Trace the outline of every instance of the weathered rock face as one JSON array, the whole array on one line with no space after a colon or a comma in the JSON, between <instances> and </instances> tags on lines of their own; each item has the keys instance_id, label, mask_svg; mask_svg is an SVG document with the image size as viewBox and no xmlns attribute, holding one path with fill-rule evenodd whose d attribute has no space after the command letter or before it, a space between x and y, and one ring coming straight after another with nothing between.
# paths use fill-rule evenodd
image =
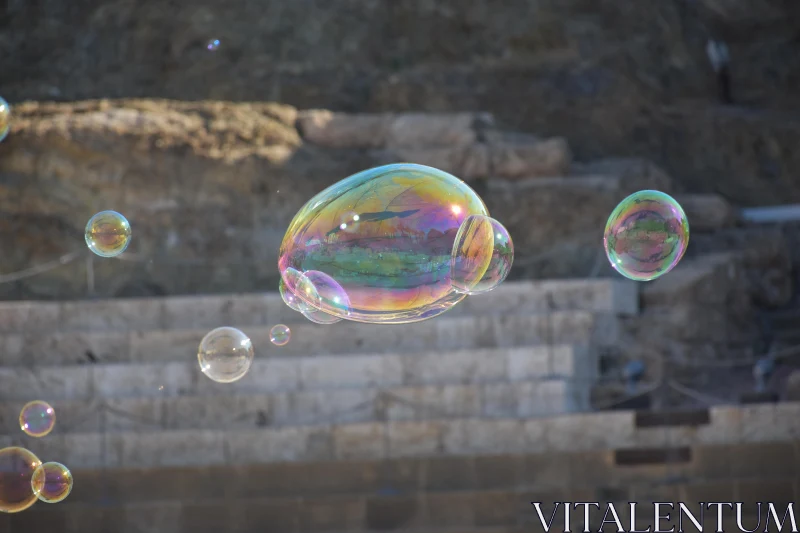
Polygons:
<instances>
[{"instance_id":1,"label":"weathered rock face","mask_svg":"<svg viewBox=\"0 0 800 533\"><path fill-rule=\"evenodd\" d=\"M313 194L356 172L382 164L408 161L435 166L467 180L484 199L491 213L509 228L517 253L512 278L612 275L601 242L608 214L627 195L646 188L675 193L677 188L663 170L646 160L615 158L574 165L566 141L496 130L491 115L473 113L344 115L321 111L301 111L285 105L125 100L18 105L11 135L0 147L0 236L5 252L0 258L0 273L16 272L66 257L73 261L12 283L0 283L0 296L7 298L82 298L90 291L102 296L273 290L277 281L277 250L290 219ZM91 257L82 240L83 227L92 214L105 208L123 212L133 225L133 240L128 252L118 259L103 260ZM682 196L694 232L712 231L734 224L729 204L715 195ZM763 262L754 262L753 283L768 283L760 275ZM785 270L777 268L776 283L783 283Z\"/></svg>"},{"instance_id":2,"label":"weathered rock face","mask_svg":"<svg viewBox=\"0 0 800 533\"><path fill-rule=\"evenodd\" d=\"M125 101L90 101L73 104L24 104L16 107L16 117L10 137L0 147L0 236L5 252L0 260L0 273L16 272L75 253L80 256L49 271L0 286L3 297L64 298L85 296L90 287L98 295L164 294L274 289L277 280L276 253L284 231L296 211L316 192L365 168L404 160L433 165L460 176L480 189L493 174L510 179L543 179L545 198L563 189L550 178L535 177L564 175L571 161L565 141L487 132L492 118L478 114L336 116L323 111L297 113L296 109L283 105L129 100ZM123 212L133 225L133 242L122 259L103 260L89 256L82 239L83 226L93 213L107 208ZM502 204L502 196L485 195L500 219L518 220ZM537 232L534 244L571 234L562 230L552 234ZM559 205L556 201L536 218L548 218ZM600 214L606 203L591 201Z\"/></svg>"},{"instance_id":3,"label":"weathered rock face","mask_svg":"<svg viewBox=\"0 0 800 533\"><path fill-rule=\"evenodd\" d=\"M490 110L509 128L568 138L580 160L611 154L646 156L665 168L692 192L720 192L739 204L800 201L800 190L790 183L800 166L792 143L798 132L783 115L778 121L750 111L745 118L729 118L730 110L707 107L716 100L716 90L705 52L706 39L713 33L730 40L734 97L750 108L795 109L800 59L794 37L797 19L792 2L743 0L668 1L649 3L608 0L510 0L499 9L495 0L414 0L406 2L351 1L346 4L308 0L223 4L209 0L180 2L109 0L83 0L66 4L56 0L34 2L11 1L4 6L5 26L0 27L0 54L4 57L2 94L13 103L28 100L145 97L162 97L188 100L281 101L304 109L317 107L342 111L439 111ZM432 161L458 158L453 153L427 154ZM222 41L215 53L205 48L211 38ZM684 104L696 101L704 113Z\"/></svg>"}]
</instances>

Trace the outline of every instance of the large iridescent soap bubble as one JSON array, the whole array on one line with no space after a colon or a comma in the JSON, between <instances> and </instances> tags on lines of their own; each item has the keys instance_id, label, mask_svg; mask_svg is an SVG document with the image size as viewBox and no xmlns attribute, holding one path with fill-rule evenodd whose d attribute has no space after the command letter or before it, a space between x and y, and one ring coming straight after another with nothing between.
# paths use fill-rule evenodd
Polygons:
<instances>
[{"instance_id":1,"label":"large iridescent soap bubble","mask_svg":"<svg viewBox=\"0 0 800 533\"><path fill-rule=\"evenodd\" d=\"M472 215L507 234L498 221L492 220L481 198L462 180L442 171L426 166L403 163L383 166L360 172L337 183L312 198L296 215L289 226L279 251L279 267L282 277L281 291L288 305L314 321L341 319L372 323L408 323L432 318L450 309L470 293L487 291L503 280L508 271L497 263L502 246L496 250L491 247L496 234L482 235L480 242L490 246L479 251L480 264L453 285L454 256L462 257L464 251L455 246L459 229Z\"/></svg>"},{"instance_id":2,"label":"large iridescent soap bubble","mask_svg":"<svg viewBox=\"0 0 800 533\"><path fill-rule=\"evenodd\" d=\"M651 190L644 190L628 196L614 209L609 218L604 232L604 244L607 256L613 268L625 277L637 281L649 281L664 275L675 267L683 256L687 248L689 240L689 227L687 218L682 208L674 198L662 192Z\"/></svg>"}]
</instances>

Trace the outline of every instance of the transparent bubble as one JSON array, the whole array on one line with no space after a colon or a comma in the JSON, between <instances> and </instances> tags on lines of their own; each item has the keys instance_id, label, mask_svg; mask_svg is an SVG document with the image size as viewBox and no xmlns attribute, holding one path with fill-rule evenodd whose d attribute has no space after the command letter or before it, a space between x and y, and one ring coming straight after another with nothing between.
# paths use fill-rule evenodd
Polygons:
<instances>
[{"instance_id":1,"label":"transparent bubble","mask_svg":"<svg viewBox=\"0 0 800 533\"><path fill-rule=\"evenodd\" d=\"M507 277L513 262L513 243L507 231L498 221L484 215L472 215L466 219L459 229L455 239L451 260L451 279L454 290L467 294L475 294L489 291L495 288Z\"/></svg>"},{"instance_id":2,"label":"transparent bubble","mask_svg":"<svg viewBox=\"0 0 800 533\"><path fill-rule=\"evenodd\" d=\"M412 164L394 164L367 170L340 181L312 198L294 217L283 240L279 255L279 268L288 289L297 294L286 273L319 271L335 282L334 292L346 295L349 302L346 308L327 305L330 300L322 288L316 288L321 305L310 306L327 314L361 322L386 323L408 323L431 318L446 311L467 295L455 292L451 283L451 256L456 235L463 221L471 215L489 215L479 196L460 179L434 168Z\"/></svg>"},{"instance_id":3,"label":"transparent bubble","mask_svg":"<svg viewBox=\"0 0 800 533\"><path fill-rule=\"evenodd\" d=\"M300 313L308 307L299 297L295 295L294 291L301 274L294 269L288 268L281 278L279 285L279 291L284 302L288 307ZM294 288L289 289L289 284ZM288 284L283 280L288 280Z\"/></svg>"},{"instance_id":4,"label":"transparent bubble","mask_svg":"<svg viewBox=\"0 0 800 533\"><path fill-rule=\"evenodd\" d=\"M32 437L43 437L49 434L53 430L56 420L56 414L54 408L45 401L31 401L22 407L19 417L19 423L23 432Z\"/></svg>"},{"instance_id":5,"label":"transparent bubble","mask_svg":"<svg viewBox=\"0 0 800 533\"><path fill-rule=\"evenodd\" d=\"M11 113L11 108L7 101L0 97L0 141L3 141L7 135L10 129Z\"/></svg>"},{"instance_id":6,"label":"transparent bubble","mask_svg":"<svg viewBox=\"0 0 800 533\"><path fill-rule=\"evenodd\" d=\"M604 232L604 244L607 256L613 268L627 278L638 281L646 281L656 279L673 269L684 255L689 242L689 227L687 218L681 206L670 196L659 191L645 190L633 194L623 200L610 215Z\"/></svg>"},{"instance_id":7,"label":"transparent bubble","mask_svg":"<svg viewBox=\"0 0 800 533\"><path fill-rule=\"evenodd\" d=\"M57 503L63 501L71 492L73 485L73 476L67 467L60 463L56 462L48 462L39 465L34 471L30 482L33 493L42 501L46 503Z\"/></svg>"},{"instance_id":8,"label":"transparent bubble","mask_svg":"<svg viewBox=\"0 0 800 533\"><path fill-rule=\"evenodd\" d=\"M110 210L99 212L89 220L85 229L85 240L90 250L100 257L116 257L125 251L130 243L131 237L131 226L125 217L119 213Z\"/></svg>"},{"instance_id":9,"label":"transparent bubble","mask_svg":"<svg viewBox=\"0 0 800 533\"><path fill-rule=\"evenodd\" d=\"M207 50L211 51L215 51L219 49L221 43L219 39L213 39L208 42L206 46Z\"/></svg>"},{"instance_id":10,"label":"transparent bubble","mask_svg":"<svg viewBox=\"0 0 800 533\"><path fill-rule=\"evenodd\" d=\"M0 450L0 512L14 513L26 510L36 502L37 497L32 489L31 480L34 472L41 464L39 458L28 450L20 447L8 447Z\"/></svg>"},{"instance_id":11,"label":"transparent bubble","mask_svg":"<svg viewBox=\"0 0 800 533\"><path fill-rule=\"evenodd\" d=\"M198 362L203 373L214 381L221 383L230 383L239 380L248 372L254 357L254 350L250 339L240 330L230 327L220 327L211 331L202 339L198 351Z\"/></svg>"},{"instance_id":12,"label":"transparent bubble","mask_svg":"<svg viewBox=\"0 0 800 533\"><path fill-rule=\"evenodd\" d=\"M303 316L315 323L325 325L333 324L341 321L342 318L329 314L322 310L311 308L309 307L302 311Z\"/></svg>"},{"instance_id":13,"label":"transparent bubble","mask_svg":"<svg viewBox=\"0 0 800 533\"><path fill-rule=\"evenodd\" d=\"M270 331L270 339L273 344L277 346L283 346L287 344L290 340L291 336L291 331L289 327L283 324L279 324L272 327Z\"/></svg>"}]
</instances>

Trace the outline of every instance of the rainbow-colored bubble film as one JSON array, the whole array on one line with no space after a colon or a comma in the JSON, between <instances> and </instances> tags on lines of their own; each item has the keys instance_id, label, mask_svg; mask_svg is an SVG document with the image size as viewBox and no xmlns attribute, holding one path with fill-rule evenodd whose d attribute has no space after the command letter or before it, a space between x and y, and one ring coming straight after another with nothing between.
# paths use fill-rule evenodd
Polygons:
<instances>
[{"instance_id":1,"label":"rainbow-colored bubble film","mask_svg":"<svg viewBox=\"0 0 800 533\"><path fill-rule=\"evenodd\" d=\"M292 270L301 273L317 271L331 279L336 285L328 284L311 299L320 299L318 306L299 291L297 295L311 305L333 316L361 322L382 323L407 323L431 318L448 310L467 295L454 291L451 282L451 256L456 235L462 223L471 215L488 215L487 209L478 195L460 179L434 168L413 164L392 164L364 171L340 181L312 198L294 217L283 240L279 255L279 269L288 288L293 291ZM344 293L350 302L345 308L327 297Z\"/></svg>"},{"instance_id":2,"label":"rainbow-colored bubble film","mask_svg":"<svg viewBox=\"0 0 800 533\"><path fill-rule=\"evenodd\" d=\"M7 135L10 129L11 113L11 108L9 104L0 96L0 141L3 141Z\"/></svg>"},{"instance_id":3,"label":"rainbow-colored bubble film","mask_svg":"<svg viewBox=\"0 0 800 533\"><path fill-rule=\"evenodd\" d=\"M42 401L32 401L23 406L20 412L19 419L20 428L28 435L34 437L43 437L49 434L53 430L56 420L56 414L54 408L46 402Z\"/></svg>"},{"instance_id":4,"label":"rainbow-colored bubble film","mask_svg":"<svg viewBox=\"0 0 800 533\"><path fill-rule=\"evenodd\" d=\"M487 292L497 287L507 276L510 271L514 256L513 243L506 229L497 221L484 215L474 215L467 218L460 228L455 240L451 261L451 274L454 290L468 294L474 294Z\"/></svg>"},{"instance_id":5,"label":"rainbow-colored bubble film","mask_svg":"<svg viewBox=\"0 0 800 533\"><path fill-rule=\"evenodd\" d=\"M291 335L291 331L289 327L283 324L279 324L272 327L270 331L270 340L274 345L278 346L282 346L286 345L290 341Z\"/></svg>"},{"instance_id":6,"label":"rainbow-colored bubble film","mask_svg":"<svg viewBox=\"0 0 800 533\"><path fill-rule=\"evenodd\" d=\"M198 349L198 361L202 372L212 380L221 383L230 383L241 379L249 370L254 357L254 350L250 339L240 330L230 327L220 327L209 332L202 340Z\"/></svg>"},{"instance_id":7,"label":"rainbow-colored bubble film","mask_svg":"<svg viewBox=\"0 0 800 533\"><path fill-rule=\"evenodd\" d=\"M604 244L607 256L613 268L627 278L638 281L646 281L656 279L673 269L684 255L689 241L689 225L684 211L675 199L660 191L646 190L632 194L621 202L614 210L609 218L605 229Z\"/></svg>"},{"instance_id":8,"label":"rainbow-colored bubble film","mask_svg":"<svg viewBox=\"0 0 800 533\"><path fill-rule=\"evenodd\" d=\"M19 447L8 447L0 450L0 512L14 513L26 510L37 501L37 495L32 491L31 480L34 472L41 464L39 458L27 449Z\"/></svg>"},{"instance_id":9,"label":"rainbow-colored bubble film","mask_svg":"<svg viewBox=\"0 0 800 533\"><path fill-rule=\"evenodd\" d=\"M40 465L36 468L32 475L30 484L33 492L40 500L46 503L57 503L63 501L71 492L73 485L73 476L67 467L60 463L56 462L48 462Z\"/></svg>"},{"instance_id":10,"label":"rainbow-colored bubble film","mask_svg":"<svg viewBox=\"0 0 800 533\"><path fill-rule=\"evenodd\" d=\"M99 256L108 258L118 256L126 250L131 241L131 228L127 219L119 213L110 210L97 213L89 220L85 229L85 241L90 250Z\"/></svg>"}]
</instances>

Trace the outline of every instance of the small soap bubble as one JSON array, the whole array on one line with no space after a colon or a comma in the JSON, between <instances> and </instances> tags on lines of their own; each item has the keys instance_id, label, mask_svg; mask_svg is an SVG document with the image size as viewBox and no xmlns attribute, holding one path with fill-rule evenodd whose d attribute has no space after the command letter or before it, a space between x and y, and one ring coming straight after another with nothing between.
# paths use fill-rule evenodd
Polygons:
<instances>
[{"instance_id":1,"label":"small soap bubble","mask_svg":"<svg viewBox=\"0 0 800 533\"><path fill-rule=\"evenodd\" d=\"M299 285L299 296L311 307L306 312L321 311L333 317L346 318L350 317L350 300L344 289L330 276L321 271L311 270L303 273ZM311 295L307 300L305 295Z\"/></svg>"},{"instance_id":2,"label":"small soap bubble","mask_svg":"<svg viewBox=\"0 0 800 533\"><path fill-rule=\"evenodd\" d=\"M53 430L56 420L56 414L54 408L46 402L37 400L38 401L31 401L22 407L19 417L19 423L23 432L30 436L39 438L47 435Z\"/></svg>"},{"instance_id":3,"label":"small soap bubble","mask_svg":"<svg viewBox=\"0 0 800 533\"><path fill-rule=\"evenodd\" d=\"M301 313L306 310L308 306L302 299L297 296L296 291L301 279L301 273L290 267L283 272L279 285L279 291L284 302L287 306L296 311ZM308 297L313 297L310 293ZM304 288L310 289L308 286Z\"/></svg>"},{"instance_id":4,"label":"small soap bubble","mask_svg":"<svg viewBox=\"0 0 800 533\"><path fill-rule=\"evenodd\" d=\"M660 191L644 190L633 194L626 198L614 209L609 218L604 233L604 247L611 266L623 276L636 281L649 281L664 275L675 267L683 256L687 248L689 239L689 227L687 218L682 208L674 198Z\"/></svg>"},{"instance_id":5,"label":"small soap bubble","mask_svg":"<svg viewBox=\"0 0 800 533\"><path fill-rule=\"evenodd\" d=\"M108 258L118 256L127 249L131 239L131 228L127 219L118 212L108 210L97 213L89 220L85 229L85 240L90 250L99 256Z\"/></svg>"},{"instance_id":6,"label":"small soap bubble","mask_svg":"<svg viewBox=\"0 0 800 533\"><path fill-rule=\"evenodd\" d=\"M289 327L283 324L279 324L272 327L270 331L270 339L273 344L277 346L283 346L287 344L290 340L291 336L291 331Z\"/></svg>"},{"instance_id":7,"label":"small soap bubble","mask_svg":"<svg viewBox=\"0 0 800 533\"><path fill-rule=\"evenodd\" d=\"M31 481L34 472L41 464L40 459L27 449L19 447L8 447L0 450L0 512L14 513L26 510L36 502L37 497L32 488Z\"/></svg>"},{"instance_id":8,"label":"small soap bubble","mask_svg":"<svg viewBox=\"0 0 800 533\"><path fill-rule=\"evenodd\" d=\"M46 503L57 503L63 501L71 492L73 485L73 476L67 467L60 463L56 462L48 462L39 465L34 471L31 478L31 489L38 499Z\"/></svg>"},{"instance_id":9,"label":"small soap bubble","mask_svg":"<svg viewBox=\"0 0 800 533\"><path fill-rule=\"evenodd\" d=\"M239 380L248 372L254 357L254 350L250 339L240 330L230 327L220 327L209 332L202 340L198 349L198 362L203 373L214 381L221 383L230 383Z\"/></svg>"},{"instance_id":10,"label":"small soap bubble","mask_svg":"<svg viewBox=\"0 0 800 533\"><path fill-rule=\"evenodd\" d=\"M455 291L467 294L475 294L489 291L495 288L507 277L512 265L514 253L512 241L507 231L498 221L483 215L472 215L465 220L460 227L455 239L451 260L451 281Z\"/></svg>"},{"instance_id":11,"label":"small soap bubble","mask_svg":"<svg viewBox=\"0 0 800 533\"><path fill-rule=\"evenodd\" d=\"M215 51L219 49L220 45L220 40L216 39L211 39L207 44L206 48L210 51Z\"/></svg>"},{"instance_id":12,"label":"small soap bubble","mask_svg":"<svg viewBox=\"0 0 800 533\"><path fill-rule=\"evenodd\" d=\"M7 101L0 97L0 141L3 141L7 135L10 129L11 113L11 108Z\"/></svg>"}]
</instances>

